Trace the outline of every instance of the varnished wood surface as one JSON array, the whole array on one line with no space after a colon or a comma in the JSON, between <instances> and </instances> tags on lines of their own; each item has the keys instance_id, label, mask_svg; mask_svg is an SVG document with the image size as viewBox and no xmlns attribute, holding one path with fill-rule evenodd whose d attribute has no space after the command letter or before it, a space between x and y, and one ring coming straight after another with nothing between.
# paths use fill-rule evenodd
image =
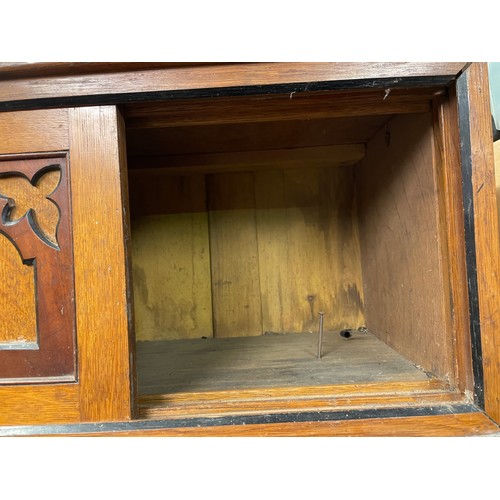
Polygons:
<instances>
[{"instance_id":1,"label":"varnished wood surface","mask_svg":"<svg viewBox=\"0 0 500 500\"><path fill-rule=\"evenodd\" d=\"M318 339L317 333L311 333L216 339L197 339L172 341L140 342L137 347L137 359L139 394L172 394L176 393L251 389L258 388L317 386L337 384L359 384L379 382L426 381L428 376L371 334L365 333L354 333L350 339L342 339L338 331L324 333L323 355L320 360L316 359Z\"/></svg>"},{"instance_id":2,"label":"varnished wood surface","mask_svg":"<svg viewBox=\"0 0 500 500\"><path fill-rule=\"evenodd\" d=\"M124 115L129 129L221 124L262 123L271 121L308 120L337 117L371 116L428 111L431 99L443 90L436 87L419 89L393 89L388 93L384 90L359 91L313 92L278 94L263 96L244 96L194 99L172 100L160 103L136 103L124 105Z\"/></svg>"},{"instance_id":3,"label":"varnished wood surface","mask_svg":"<svg viewBox=\"0 0 500 500\"><path fill-rule=\"evenodd\" d=\"M92 73L105 73L123 71L140 71L161 68L174 68L179 67L207 65L211 63L151 62L0 62L0 80L20 78L49 76L60 75L74 75Z\"/></svg>"},{"instance_id":4,"label":"varnished wood surface","mask_svg":"<svg viewBox=\"0 0 500 500\"><path fill-rule=\"evenodd\" d=\"M29 156L25 159L13 159L0 161L0 211L2 215L0 229L15 246L24 262L35 262L35 314L37 346L31 349L19 349L20 345L13 344L12 350L0 350L0 377L3 383L21 383L26 380L42 382L46 378L62 377L62 380L74 380L76 376L75 327L73 274L73 250L72 245L68 163L65 155L55 155L44 158L36 158ZM2 309L11 313L9 297L4 295L5 302L1 305ZM29 308L20 315L33 314L33 308Z\"/></svg>"},{"instance_id":5,"label":"varnished wood surface","mask_svg":"<svg viewBox=\"0 0 500 500\"><path fill-rule=\"evenodd\" d=\"M56 205L47 199L58 187L61 179L61 172L57 168L43 173L34 183L34 185L19 172L0 173L0 197L6 197L11 199L7 222L17 222L28 213L29 210L33 210L36 218L36 223L42 235L53 245L58 245L56 234L59 221L59 211Z\"/></svg>"},{"instance_id":6,"label":"varnished wood surface","mask_svg":"<svg viewBox=\"0 0 500 500\"><path fill-rule=\"evenodd\" d=\"M392 115L362 116L320 119L224 124L220 125L171 127L138 129L127 129L127 148L130 157L190 154L191 155L222 152L261 151L273 149L285 149L335 145L364 144Z\"/></svg>"},{"instance_id":7,"label":"varnished wood surface","mask_svg":"<svg viewBox=\"0 0 500 500\"><path fill-rule=\"evenodd\" d=\"M79 402L79 388L77 384L53 384L51 385L40 385L4 386L0 387L0 425L35 425L80 422Z\"/></svg>"},{"instance_id":8,"label":"varnished wood surface","mask_svg":"<svg viewBox=\"0 0 500 500\"><path fill-rule=\"evenodd\" d=\"M0 102L45 98L107 94L127 94L138 92L168 91L300 83L306 84L312 82L393 78L447 76L451 81L464 67L465 63L347 63L247 63L209 66L177 67L166 69L156 69L142 72L124 71L114 73L60 76L49 76L42 78L30 78L0 81Z\"/></svg>"},{"instance_id":9,"label":"varnished wood surface","mask_svg":"<svg viewBox=\"0 0 500 500\"><path fill-rule=\"evenodd\" d=\"M494 162L487 65L482 63L473 63L467 71L467 76L470 128L474 217L478 291L484 382L485 409L487 414L497 422L500 422L500 337L498 333L500 324L500 309L498 305L498 292L500 288L500 257Z\"/></svg>"},{"instance_id":10,"label":"varnished wood surface","mask_svg":"<svg viewBox=\"0 0 500 500\"><path fill-rule=\"evenodd\" d=\"M18 251L5 235L0 234L0 254L1 258L0 273L0 302L2 306L0 310L0 349L5 345L33 343L37 342L36 309L35 282L35 270L33 266L24 264Z\"/></svg>"},{"instance_id":11,"label":"varnished wood surface","mask_svg":"<svg viewBox=\"0 0 500 500\"><path fill-rule=\"evenodd\" d=\"M286 387L251 389L234 391L226 391L156 395L144 395L139 397L139 417L144 419L189 418L200 416L213 417L270 414L282 414L294 411L306 412L329 411L344 409L352 410L384 408L389 406L395 409L421 405L440 405L464 401L463 395L450 390L445 383L431 379L411 382L384 382L350 385L341 385L306 387Z\"/></svg>"},{"instance_id":12,"label":"varnished wood surface","mask_svg":"<svg viewBox=\"0 0 500 500\"><path fill-rule=\"evenodd\" d=\"M351 144L316 147L311 147L258 151L248 151L225 153L210 153L194 155L187 154L167 156L132 158L129 166L134 169L147 169L162 168L168 173L175 175L190 173L197 173L251 171L275 168L301 168L306 164L316 166L344 166L353 165L362 159L365 153L365 148L363 144Z\"/></svg>"},{"instance_id":13,"label":"varnished wood surface","mask_svg":"<svg viewBox=\"0 0 500 500\"><path fill-rule=\"evenodd\" d=\"M237 425L159 429L143 429L108 432L73 433L72 435L99 436L120 436L195 437L237 437L241 436L266 437L289 437L293 436L326 437L334 436L343 437L357 436L376 437L447 437L498 435L500 428L481 412L455 414L390 418L372 418L356 420L335 420L318 422L312 421L268 424Z\"/></svg>"},{"instance_id":14,"label":"varnished wood surface","mask_svg":"<svg viewBox=\"0 0 500 500\"><path fill-rule=\"evenodd\" d=\"M129 337L127 284L123 205L125 195L122 191L123 166L120 162L119 128L120 123L116 108L112 107L70 109L70 134L72 173L72 205L74 222L75 276L78 340L79 346L80 399L82 421L117 420L128 420L131 415L131 375Z\"/></svg>"},{"instance_id":15,"label":"varnished wood surface","mask_svg":"<svg viewBox=\"0 0 500 500\"><path fill-rule=\"evenodd\" d=\"M449 277L444 280L445 294L450 296L449 311L450 327L453 332L453 359L454 371L450 372L450 379L462 391L467 391L472 394L474 384L473 380L469 309L468 302L466 262L465 256L464 214L460 160L460 135L458 127L458 115L456 91L452 86L447 95L437 99L434 104L434 135L436 142L436 170L438 187L443 193L441 200L441 228L443 241L446 243L443 250L444 268Z\"/></svg>"},{"instance_id":16,"label":"varnished wood surface","mask_svg":"<svg viewBox=\"0 0 500 500\"><path fill-rule=\"evenodd\" d=\"M494 144L494 151L495 173L496 184L497 204L497 210L499 219L500 221L500 141L496 141Z\"/></svg>"},{"instance_id":17,"label":"varnished wood surface","mask_svg":"<svg viewBox=\"0 0 500 500\"><path fill-rule=\"evenodd\" d=\"M433 151L433 133L431 116L427 114L399 116L392 120L368 143L366 156L357 171L359 226L364 287L366 323L370 330L406 357L426 370L444 377L453 370L451 335L446 316L444 276L439 210L439 202Z\"/></svg>"},{"instance_id":18,"label":"varnished wood surface","mask_svg":"<svg viewBox=\"0 0 500 500\"><path fill-rule=\"evenodd\" d=\"M44 110L4 113L0 113L0 154L35 153L64 150L68 148L68 114L66 109L60 109L56 110Z\"/></svg>"}]
</instances>

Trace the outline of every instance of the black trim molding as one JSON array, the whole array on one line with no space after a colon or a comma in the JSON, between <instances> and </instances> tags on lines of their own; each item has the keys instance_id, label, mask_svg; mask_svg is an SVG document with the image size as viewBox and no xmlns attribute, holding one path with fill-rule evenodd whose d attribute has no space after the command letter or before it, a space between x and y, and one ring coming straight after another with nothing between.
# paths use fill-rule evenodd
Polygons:
<instances>
[{"instance_id":1,"label":"black trim molding","mask_svg":"<svg viewBox=\"0 0 500 500\"><path fill-rule=\"evenodd\" d=\"M139 92L89 95L82 95L62 97L38 98L4 102L0 102L0 111L12 111L38 109L104 105L115 105L135 102L156 101L178 99L223 97L268 94L280 94L315 91L400 88L411 87L446 86L454 79L456 75L445 75L443 76L392 78L346 80L292 83L269 85L236 86L230 87L190 89L186 90Z\"/></svg>"},{"instance_id":2,"label":"black trim molding","mask_svg":"<svg viewBox=\"0 0 500 500\"><path fill-rule=\"evenodd\" d=\"M473 405L463 404L444 405L425 407L386 408L378 409L330 411L326 412L306 412L217 417L210 418L205 417L178 419L133 421L129 422L97 423L91 423L56 425L22 426L10 426L0 427L0 437L7 436L31 436L100 433L127 432L169 429L179 429L203 427L267 424L275 424L305 422L318 422L411 417L475 413L479 409Z\"/></svg>"},{"instance_id":3,"label":"black trim molding","mask_svg":"<svg viewBox=\"0 0 500 500\"><path fill-rule=\"evenodd\" d=\"M480 408L484 409L484 383L482 353L479 303L478 294L474 214L474 197L472 179L472 153L471 146L469 106L469 96L467 80L467 71L457 79L458 112L460 136L460 148L462 175L462 185L464 217L466 261L468 291L473 373L474 377L474 401Z\"/></svg>"}]
</instances>

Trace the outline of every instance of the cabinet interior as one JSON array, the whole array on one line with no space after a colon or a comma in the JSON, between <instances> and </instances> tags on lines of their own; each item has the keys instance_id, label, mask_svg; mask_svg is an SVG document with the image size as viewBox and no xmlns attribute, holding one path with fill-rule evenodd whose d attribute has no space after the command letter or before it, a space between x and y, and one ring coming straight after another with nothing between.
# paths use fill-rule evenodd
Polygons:
<instances>
[{"instance_id":1,"label":"cabinet interior","mask_svg":"<svg viewBox=\"0 0 500 500\"><path fill-rule=\"evenodd\" d=\"M281 394L346 386L366 387L397 383L427 387L437 381L452 388L456 383L456 356L451 323L444 208L432 102L442 92L441 88L299 93L175 100L123 106L126 132L131 231L131 268L139 396L161 399L200 397L240 391L256 394L282 390ZM319 312L324 313L324 331L321 356L318 360ZM349 328L349 339L339 334Z\"/></svg>"}]
</instances>

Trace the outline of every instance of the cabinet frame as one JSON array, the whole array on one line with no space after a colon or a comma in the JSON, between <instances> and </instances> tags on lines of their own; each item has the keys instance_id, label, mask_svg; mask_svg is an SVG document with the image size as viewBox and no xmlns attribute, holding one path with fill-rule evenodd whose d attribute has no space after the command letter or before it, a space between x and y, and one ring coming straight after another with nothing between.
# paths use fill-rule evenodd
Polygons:
<instances>
[{"instance_id":1,"label":"cabinet frame","mask_svg":"<svg viewBox=\"0 0 500 500\"><path fill-rule=\"evenodd\" d=\"M467 300L468 310L454 319L463 323L464 313L468 317L471 336L471 353L465 348L458 349L464 366L468 359L472 365L474 376L472 380L465 380L464 390L472 386L474 402L452 404L448 413L442 414L430 405L412 408L406 412L394 408L363 410L351 420L358 422L349 429L350 419L347 412L324 412L320 415L291 413L276 417L263 414L248 422L247 431L242 429L243 423L231 416L208 422L202 416L181 421L155 420L101 425L99 433L180 435L193 434L227 435L260 433L295 435L309 433L317 435L370 434L369 427L387 420L396 424L401 435L427 435L448 433L440 426L452 421L457 433L492 432L498 430L487 417L500 422L499 319L493 290L498 290L498 264L499 250L488 85L486 64L476 63L466 66L462 63L408 65L384 64L378 66L346 63L264 64L214 65L209 72L205 65L175 66L145 70L138 80L136 73L125 67L117 68L117 73L103 73L93 77L68 73L48 75L40 86L37 70L22 78L13 77L0 83L0 111L102 104L121 104L134 101L206 96L322 90L428 86L448 86L452 96L456 89L458 106L439 109L438 118L450 134L444 137L444 171L451 155L459 155L462 172L466 275L461 276L458 261L453 264L458 285L453 292L456 305ZM98 431L92 423L52 427L0 428L0 433L27 434L91 433ZM105 412L98 412L90 420L109 421ZM136 91L125 81L127 76L136 75ZM453 197L447 200L450 209L458 210L459 206ZM120 117L117 135L123 134L123 124ZM114 264L123 265L125 256L120 256ZM97 377L95 372L88 379L92 385ZM133 418L133 402L129 408L129 418ZM456 340L464 346L468 339ZM461 134L453 136L454 126ZM121 150L120 163L126 161ZM123 420L127 420L127 410L123 411ZM467 282L467 294L462 287ZM465 331L462 324L456 329ZM84 108L76 113L85 114ZM448 177L445 182L454 183ZM57 86L64 81L67 85Z\"/></svg>"}]
</instances>

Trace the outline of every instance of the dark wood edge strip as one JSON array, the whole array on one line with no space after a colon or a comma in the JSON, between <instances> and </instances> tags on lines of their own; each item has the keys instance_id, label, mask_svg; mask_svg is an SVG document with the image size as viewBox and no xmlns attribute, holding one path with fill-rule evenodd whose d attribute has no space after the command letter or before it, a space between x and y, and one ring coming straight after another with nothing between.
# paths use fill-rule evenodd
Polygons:
<instances>
[{"instance_id":1,"label":"dark wood edge strip","mask_svg":"<svg viewBox=\"0 0 500 500\"><path fill-rule=\"evenodd\" d=\"M248 95L282 94L302 92L320 91L392 88L439 86L447 86L457 75L444 75L440 76L391 78L325 81L302 83L294 83L213 88L203 88L186 90L122 93L113 94L83 95L64 97L54 97L0 102L0 112L9 111L29 110L41 108L54 108L105 105L115 105L135 102L156 101L172 99L180 99L241 96Z\"/></svg>"},{"instance_id":2,"label":"dark wood edge strip","mask_svg":"<svg viewBox=\"0 0 500 500\"><path fill-rule=\"evenodd\" d=\"M472 156L470 126L467 71L457 79L457 92L459 125L461 141L460 146L462 177L466 257L467 280L468 286L469 309L473 371L474 379L474 397L475 403L484 410L484 386L479 301L477 274L474 211L474 198L472 178Z\"/></svg>"},{"instance_id":3,"label":"dark wood edge strip","mask_svg":"<svg viewBox=\"0 0 500 500\"><path fill-rule=\"evenodd\" d=\"M201 417L178 419L152 420L140 420L128 422L104 423L90 423L57 425L37 426L8 426L0 427L0 437L9 436L56 435L94 433L107 433L129 431L137 431L204 427L269 424L340 421L391 418L432 416L473 413L478 412L478 408L470 404L460 404L456 405L444 405L404 408L391 408L314 412L304 412L239 416L215 417L211 418Z\"/></svg>"}]
</instances>

